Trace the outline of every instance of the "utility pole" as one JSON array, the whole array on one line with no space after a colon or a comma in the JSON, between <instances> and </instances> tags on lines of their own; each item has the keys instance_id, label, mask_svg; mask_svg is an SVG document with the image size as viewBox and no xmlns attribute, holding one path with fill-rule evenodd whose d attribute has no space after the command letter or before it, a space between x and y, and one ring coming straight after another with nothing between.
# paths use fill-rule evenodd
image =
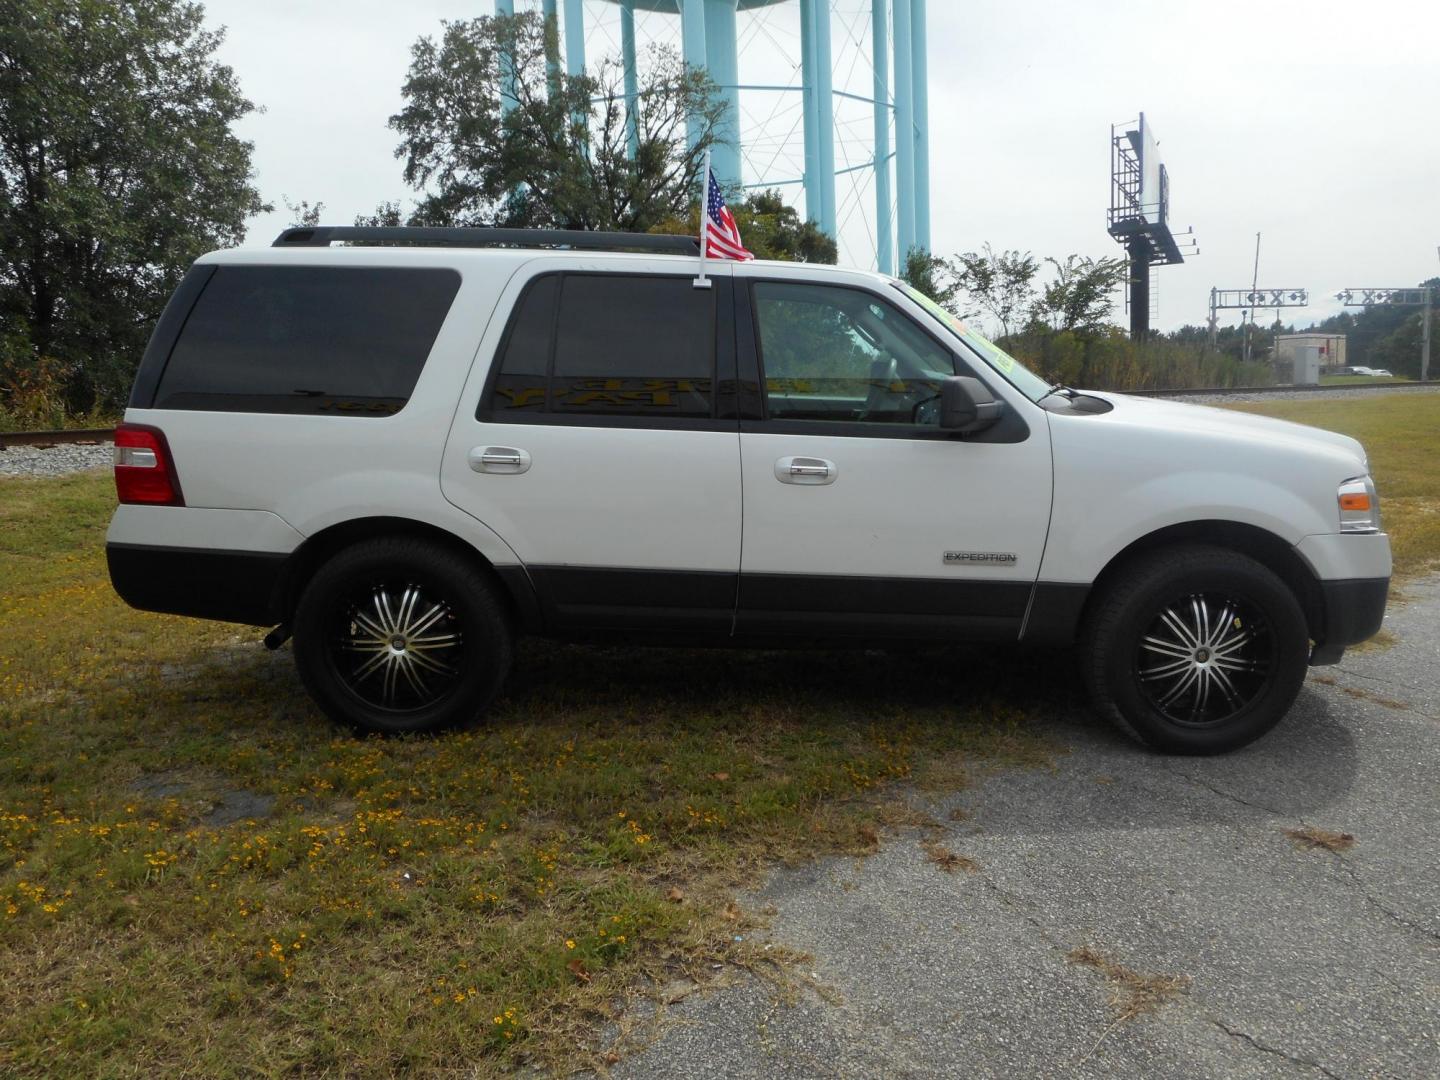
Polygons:
<instances>
[{"instance_id":1,"label":"utility pole","mask_svg":"<svg viewBox=\"0 0 1440 1080\"><path fill-rule=\"evenodd\" d=\"M1249 319L1244 337L1243 358L1247 363L1251 360L1252 352L1252 340L1255 321L1253 308L1248 314ZM1261 233L1257 231L1256 238L1256 246L1254 264L1254 271L1252 279L1252 294L1258 291L1258 268Z\"/></svg>"},{"instance_id":2,"label":"utility pole","mask_svg":"<svg viewBox=\"0 0 1440 1080\"><path fill-rule=\"evenodd\" d=\"M1216 349L1217 343L1217 287L1212 287L1210 294L1209 321L1209 347L1212 351Z\"/></svg>"},{"instance_id":3,"label":"utility pole","mask_svg":"<svg viewBox=\"0 0 1440 1080\"><path fill-rule=\"evenodd\" d=\"M1422 319L1422 348L1420 378L1422 382L1427 381L1429 368L1432 315L1433 297L1433 288L1426 288Z\"/></svg>"}]
</instances>

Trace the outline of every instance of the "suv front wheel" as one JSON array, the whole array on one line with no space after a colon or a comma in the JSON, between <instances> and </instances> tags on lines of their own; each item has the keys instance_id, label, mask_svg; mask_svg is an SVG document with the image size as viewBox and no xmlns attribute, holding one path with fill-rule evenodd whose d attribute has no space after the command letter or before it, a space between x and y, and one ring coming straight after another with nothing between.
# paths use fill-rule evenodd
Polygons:
<instances>
[{"instance_id":1,"label":"suv front wheel","mask_svg":"<svg viewBox=\"0 0 1440 1080\"><path fill-rule=\"evenodd\" d=\"M1276 574L1251 558L1226 549L1197 545L1152 552L1120 569L1091 608L1081 640L1083 671L1096 709L1143 742L1159 750L1179 754L1216 754L1242 747L1267 733L1289 711L1303 682L1308 662L1309 636L1304 614L1292 592Z\"/></svg>"},{"instance_id":2,"label":"suv front wheel","mask_svg":"<svg viewBox=\"0 0 1440 1080\"><path fill-rule=\"evenodd\" d=\"M389 537L362 542L337 554L317 571L302 594L294 621L294 652L300 676L310 694L332 718L367 731L389 733L435 730L473 719L498 692L511 664L512 640L505 608L480 567L443 546L415 538Z\"/></svg>"}]
</instances>

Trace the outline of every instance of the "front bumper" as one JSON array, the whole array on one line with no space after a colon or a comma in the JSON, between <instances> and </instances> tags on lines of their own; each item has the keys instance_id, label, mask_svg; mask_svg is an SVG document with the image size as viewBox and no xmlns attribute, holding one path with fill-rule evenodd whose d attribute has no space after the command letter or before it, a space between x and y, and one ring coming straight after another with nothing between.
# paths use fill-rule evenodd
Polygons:
<instances>
[{"instance_id":1,"label":"front bumper","mask_svg":"<svg viewBox=\"0 0 1440 1080\"><path fill-rule=\"evenodd\" d=\"M1339 580L1323 580L1319 582L1324 604L1323 639L1316 641L1310 659L1312 667L1338 663L1346 647L1366 640L1375 635L1382 626L1390 578L1386 577Z\"/></svg>"}]
</instances>

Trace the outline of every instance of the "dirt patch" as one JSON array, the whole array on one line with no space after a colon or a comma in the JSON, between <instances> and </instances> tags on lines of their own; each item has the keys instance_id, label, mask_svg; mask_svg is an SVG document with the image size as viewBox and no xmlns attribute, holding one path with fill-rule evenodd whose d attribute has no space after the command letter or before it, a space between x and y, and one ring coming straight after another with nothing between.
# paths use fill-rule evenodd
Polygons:
<instances>
[{"instance_id":1,"label":"dirt patch","mask_svg":"<svg viewBox=\"0 0 1440 1080\"><path fill-rule=\"evenodd\" d=\"M939 843L925 843L923 845L928 860L947 873L953 873L960 871L971 873L977 872L980 868L979 863L968 857L954 852Z\"/></svg>"},{"instance_id":2,"label":"dirt patch","mask_svg":"<svg viewBox=\"0 0 1440 1080\"><path fill-rule=\"evenodd\" d=\"M1283 830L1284 834L1301 849L1306 850L1323 849L1337 854L1349 850L1356 843L1354 835L1310 826L1304 826L1299 828L1288 828Z\"/></svg>"},{"instance_id":3,"label":"dirt patch","mask_svg":"<svg viewBox=\"0 0 1440 1080\"><path fill-rule=\"evenodd\" d=\"M242 821L263 819L272 813L275 803L273 796L237 787L218 775L179 770L163 770L142 775L129 785L135 793L145 798L160 801L173 801L197 821L210 826L221 827Z\"/></svg>"},{"instance_id":4,"label":"dirt patch","mask_svg":"<svg viewBox=\"0 0 1440 1080\"><path fill-rule=\"evenodd\" d=\"M1138 973L1109 959L1090 946L1083 946L1070 951L1066 956L1067 962L1090 968L1104 976L1109 988L1109 1002L1116 1015L1116 1023L1126 1022L1144 1014L1156 1012L1179 997L1190 984L1189 977Z\"/></svg>"}]
</instances>

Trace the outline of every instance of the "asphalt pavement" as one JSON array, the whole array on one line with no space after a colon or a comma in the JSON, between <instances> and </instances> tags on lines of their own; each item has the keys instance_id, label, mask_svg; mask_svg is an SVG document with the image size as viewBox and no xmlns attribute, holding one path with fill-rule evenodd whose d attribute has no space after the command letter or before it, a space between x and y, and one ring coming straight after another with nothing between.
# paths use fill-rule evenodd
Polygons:
<instances>
[{"instance_id":1,"label":"asphalt pavement","mask_svg":"<svg viewBox=\"0 0 1440 1080\"><path fill-rule=\"evenodd\" d=\"M775 911L765 939L814 956L797 975L818 988L786 996L754 976L739 975L724 988L688 997L656 1018L652 1041L613 1067L618 1078L959 1077L1440 1077L1440 578L1408 586L1385 624L1397 640L1384 650L1351 652L1338 667L1315 669L1291 715L1269 737L1235 754L1207 759L1157 757L1084 715L1053 726L1063 748L1055 768L997 773L950 797L905 793L939 827L892 832L869 859L830 859L775 873L757 893L738 898L747 909ZM1306 848L1285 832L1311 827L1354 838L1346 849ZM975 870L941 868L926 851L928 842L975 861ZM1168 980L1169 993L1146 999L1149 976ZM1154 1011L1125 1015L1149 999ZM1093 964L1073 962L1082 947Z\"/></svg>"}]
</instances>

